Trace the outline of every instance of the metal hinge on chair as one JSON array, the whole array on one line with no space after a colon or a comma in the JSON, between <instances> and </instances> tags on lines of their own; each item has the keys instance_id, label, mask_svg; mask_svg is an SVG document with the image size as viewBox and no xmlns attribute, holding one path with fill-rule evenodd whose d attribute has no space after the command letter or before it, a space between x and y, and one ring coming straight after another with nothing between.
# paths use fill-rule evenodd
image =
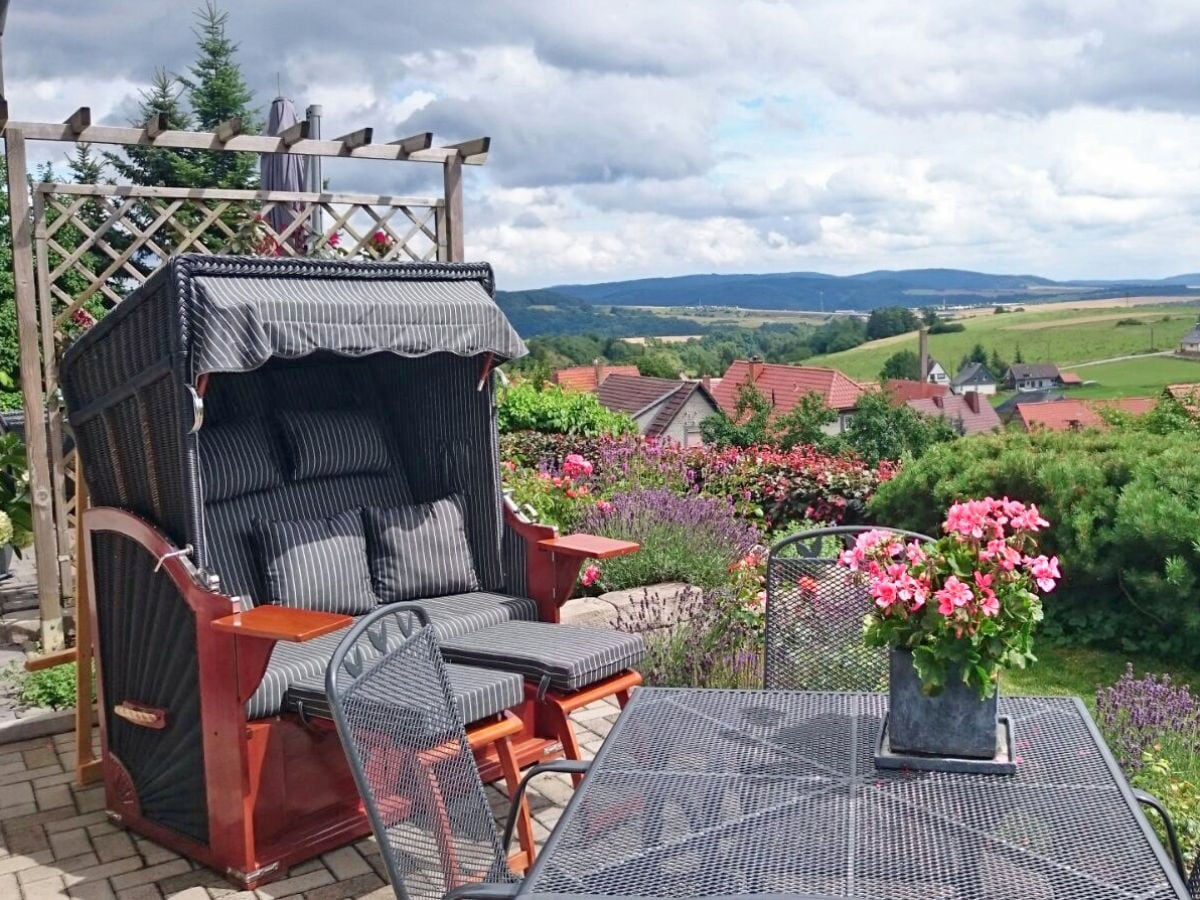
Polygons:
<instances>
[{"instance_id":1,"label":"metal hinge on chair","mask_svg":"<svg viewBox=\"0 0 1200 900\"><path fill-rule=\"evenodd\" d=\"M157 573L169 558L190 557L193 552L193 546L188 543L184 548L169 552L158 557L156 564L153 571Z\"/></svg>"}]
</instances>

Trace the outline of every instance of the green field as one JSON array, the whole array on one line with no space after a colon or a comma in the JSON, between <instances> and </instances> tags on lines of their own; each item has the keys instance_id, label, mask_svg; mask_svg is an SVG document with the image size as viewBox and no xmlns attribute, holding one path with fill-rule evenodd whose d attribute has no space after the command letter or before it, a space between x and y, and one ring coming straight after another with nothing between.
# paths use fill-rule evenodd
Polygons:
<instances>
[{"instance_id":1,"label":"green field","mask_svg":"<svg viewBox=\"0 0 1200 900\"><path fill-rule=\"evenodd\" d=\"M1060 310L1048 312L1032 311L999 315L985 315L963 320L964 332L929 336L931 355L952 374L977 342L990 354L995 348L1003 359L1011 361L1019 350L1025 362L1052 362L1066 369L1077 363L1148 352L1151 348L1151 327L1155 349L1172 349L1196 321L1196 310L1179 305L1167 305L1117 309ZM902 349L917 350L917 335L912 333L868 343L844 352L811 358L806 364L832 366L859 380L876 380L887 357ZM1200 366L1193 375L1168 376L1157 382L1159 389L1166 380L1200 380ZM1079 373L1083 378L1100 380L1099 365ZM1137 319L1141 325L1116 325L1120 319Z\"/></svg>"},{"instance_id":2,"label":"green field","mask_svg":"<svg viewBox=\"0 0 1200 900\"><path fill-rule=\"evenodd\" d=\"M1164 385L1172 383L1200 382L1200 361L1166 357L1151 357L1084 367L1077 372L1085 381L1097 381L1096 385L1088 385L1071 391L1071 396L1092 399L1132 396L1156 396L1160 394Z\"/></svg>"}]
</instances>

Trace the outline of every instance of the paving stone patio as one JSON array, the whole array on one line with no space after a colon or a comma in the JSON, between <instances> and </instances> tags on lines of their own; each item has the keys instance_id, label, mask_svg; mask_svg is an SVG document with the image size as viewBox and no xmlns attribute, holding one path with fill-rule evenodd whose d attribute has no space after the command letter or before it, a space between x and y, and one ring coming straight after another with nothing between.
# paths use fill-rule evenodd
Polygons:
<instances>
[{"instance_id":1,"label":"paving stone patio","mask_svg":"<svg viewBox=\"0 0 1200 900\"><path fill-rule=\"evenodd\" d=\"M88 900L154 900L158 898L242 900L246 898L326 900L393 897L374 839L367 839L292 868L285 877L254 892L239 892L215 873L110 823L104 813L103 787L96 785L80 788L74 784L74 734L0 745L0 897L4 900L40 900L59 896ZM572 790L568 776L544 775L531 785L529 799L539 843L548 836ZM601 702L580 710L573 715L584 752L594 755L618 716L615 702ZM498 819L507 813L507 798L489 786L489 796Z\"/></svg>"}]
</instances>

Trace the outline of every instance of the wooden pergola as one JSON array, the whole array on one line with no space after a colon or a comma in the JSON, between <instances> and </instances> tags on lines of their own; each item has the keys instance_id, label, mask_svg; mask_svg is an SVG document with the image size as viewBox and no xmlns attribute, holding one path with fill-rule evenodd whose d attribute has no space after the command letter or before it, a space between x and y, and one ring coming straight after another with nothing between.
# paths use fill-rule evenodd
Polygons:
<instances>
[{"instance_id":1,"label":"wooden pergola","mask_svg":"<svg viewBox=\"0 0 1200 900\"><path fill-rule=\"evenodd\" d=\"M169 130L162 114L135 128L93 124L89 107L80 107L62 123L10 121L0 62L0 128L4 135L12 232L13 268L43 655L28 666L34 669L78 658L78 773L81 780L93 774L90 752L90 628L79 595L87 581L76 577L83 545L76 531L87 492L73 453L64 451L65 422L57 376L58 347L89 300L111 308L173 253L267 252L282 256L335 255L373 259L463 261L463 166L483 165L489 152L489 137L436 146L429 132L377 144L369 127L329 140L310 137L307 120L278 136L247 135L239 118L224 122L211 132ZM429 163L441 166L443 189L439 197L408 197L330 192L296 192L154 187L131 185L38 183L29 191L27 145L31 141L172 149ZM64 598L76 596L76 648L66 648L62 612ZM290 223L276 231L267 213L286 207ZM0 41L8 2L0 0Z\"/></svg>"}]
</instances>

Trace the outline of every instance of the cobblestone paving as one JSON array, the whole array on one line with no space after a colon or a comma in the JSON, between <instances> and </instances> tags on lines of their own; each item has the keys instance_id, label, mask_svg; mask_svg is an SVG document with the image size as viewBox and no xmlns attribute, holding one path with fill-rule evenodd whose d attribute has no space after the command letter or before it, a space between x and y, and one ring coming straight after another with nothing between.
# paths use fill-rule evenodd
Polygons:
<instances>
[{"instance_id":1,"label":"cobblestone paving","mask_svg":"<svg viewBox=\"0 0 1200 900\"><path fill-rule=\"evenodd\" d=\"M96 785L80 788L74 784L74 734L0 745L0 899L17 900L69 897L84 900L205 900L209 898L279 900L285 897L312 900L342 900L346 898L393 898L374 839L366 839L292 868L285 877L254 892L239 892L215 873L110 823L104 812L103 788ZM528 791L538 842L547 838L571 792L569 777L550 774L535 780ZM588 755L595 753L618 715L615 703L601 702L580 710L573 715L582 747ZM498 819L507 812L507 799L492 787L487 788Z\"/></svg>"}]
</instances>

